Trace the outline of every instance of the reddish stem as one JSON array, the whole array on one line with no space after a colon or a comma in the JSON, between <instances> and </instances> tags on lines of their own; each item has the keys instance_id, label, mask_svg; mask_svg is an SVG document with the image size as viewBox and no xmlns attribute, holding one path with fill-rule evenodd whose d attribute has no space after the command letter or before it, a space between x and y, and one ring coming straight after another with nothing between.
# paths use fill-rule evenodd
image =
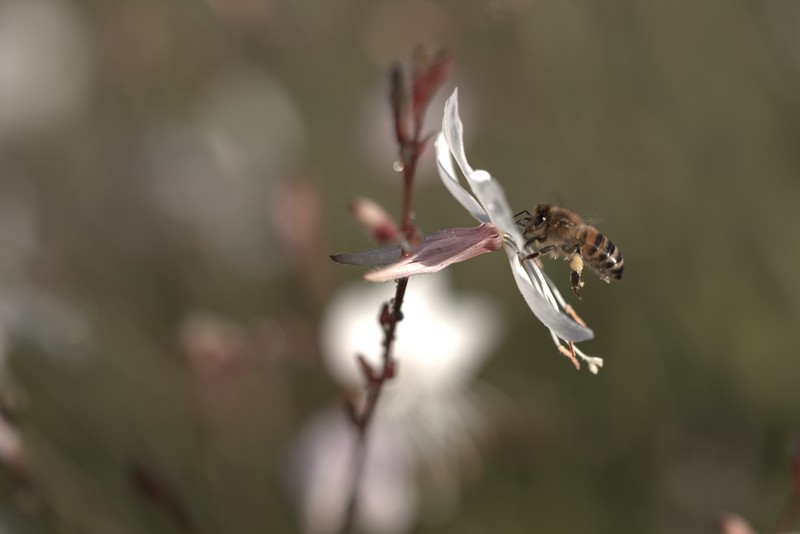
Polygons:
<instances>
[{"instance_id":1,"label":"reddish stem","mask_svg":"<svg viewBox=\"0 0 800 534\"><path fill-rule=\"evenodd\" d=\"M788 500L779 518L775 527L771 532L778 534L792 530L800 521L800 433L798 433L794 447L790 465L790 474L792 485L792 489Z\"/></svg>"},{"instance_id":2,"label":"reddish stem","mask_svg":"<svg viewBox=\"0 0 800 534\"><path fill-rule=\"evenodd\" d=\"M404 161L403 165L404 185L403 218L402 230L405 235L408 242L412 241L414 237L415 231L413 223L412 200L413 185L416 168L417 159L420 152L416 139L413 143L411 153L408 158L408 162Z\"/></svg>"},{"instance_id":3,"label":"reddish stem","mask_svg":"<svg viewBox=\"0 0 800 534\"><path fill-rule=\"evenodd\" d=\"M390 71L390 98L395 124L395 133L398 143L403 172L402 230L407 242L413 242L417 234L413 219L413 185L418 162L428 141L421 134L424 116L428 105L446 77L450 61L443 53L439 53L433 63L416 63L413 75L411 93L413 112L408 109L409 98L401 67L395 64ZM401 278L397 282L395 295L390 304L383 307L379 315L379 321L384 332L382 362L382 367L379 372L374 369L360 355L358 360L367 382L365 404L360 412L353 406L349 406L349 413L357 431L358 439L355 452L353 478L343 524L341 531L346 533L352 529L357 511L358 495L366 458L368 428L374 414L385 382L394 377L397 371L397 364L392 355L398 324L402 317L402 307L408 283L408 278ZM424 53L417 52L415 60L424 57ZM408 137L413 132L413 138Z\"/></svg>"}]
</instances>

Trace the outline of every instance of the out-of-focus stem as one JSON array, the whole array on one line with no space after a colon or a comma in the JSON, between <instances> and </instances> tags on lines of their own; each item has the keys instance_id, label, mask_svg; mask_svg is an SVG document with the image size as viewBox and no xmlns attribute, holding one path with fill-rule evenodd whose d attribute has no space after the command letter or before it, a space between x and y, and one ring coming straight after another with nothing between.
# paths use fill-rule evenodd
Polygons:
<instances>
[{"instance_id":1,"label":"out-of-focus stem","mask_svg":"<svg viewBox=\"0 0 800 534\"><path fill-rule=\"evenodd\" d=\"M430 101L445 79L449 69L450 59L441 51L431 64L420 48L415 54L415 67L412 78L411 99L409 99L401 66L394 65L390 72L390 98L395 124L395 133L398 143L403 172L402 231L407 241L412 244L417 234L413 219L413 185L419 159L427 142L421 135L425 112ZM384 307L380 315L380 323L384 333L381 372L374 372L364 360L360 360L367 382L366 400L361 411L351 406L350 414L357 431L357 442L354 454L353 477L341 532L348 532L353 528L357 510L359 492L366 460L368 428L374 414L385 382L395 376L396 366L392 352L397 333L397 326L402 317L402 307L408 283L408 278L397 279L395 295L390 304ZM409 100L412 100L413 110L409 110Z\"/></svg>"},{"instance_id":2,"label":"out-of-focus stem","mask_svg":"<svg viewBox=\"0 0 800 534\"><path fill-rule=\"evenodd\" d=\"M404 188L403 213L403 219L402 230L405 235L408 242L412 241L415 233L413 222L412 199L413 185L419 151L419 146L415 144L412 150L413 153L407 162L403 162Z\"/></svg>"},{"instance_id":3,"label":"out-of-focus stem","mask_svg":"<svg viewBox=\"0 0 800 534\"><path fill-rule=\"evenodd\" d=\"M384 326L383 357L382 356L383 367L382 371L375 379L370 381L368 385L366 401L362 412L354 415L353 419L357 429L357 443L354 457L353 478L351 489L348 500L342 532L348 532L352 529L356 514L360 485L366 460L368 426L375 411L385 381L394 375L394 362L392 354L397 325L402 316L401 310L409 278L403 278L398 280L389 320Z\"/></svg>"},{"instance_id":4,"label":"out-of-focus stem","mask_svg":"<svg viewBox=\"0 0 800 534\"><path fill-rule=\"evenodd\" d=\"M774 534L781 534L789 532L800 522L800 491L794 488L787 502L775 527L771 532Z\"/></svg>"},{"instance_id":5,"label":"out-of-focus stem","mask_svg":"<svg viewBox=\"0 0 800 534\"><path fill-rule=\"evenodd\" d=\"M790 462L790 476L792 487L788 500L774 528L770 532L775 534L779 534L790 531L800 523L800 432L797 433Z\"/></svg>"}]
</instances>

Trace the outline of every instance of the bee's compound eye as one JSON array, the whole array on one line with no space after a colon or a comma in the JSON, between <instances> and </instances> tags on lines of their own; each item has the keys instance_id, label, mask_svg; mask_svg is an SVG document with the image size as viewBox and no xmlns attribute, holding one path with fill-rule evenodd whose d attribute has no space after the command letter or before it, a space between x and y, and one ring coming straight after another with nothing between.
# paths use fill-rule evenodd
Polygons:
<instances>
[{"instance_id":1,"label":"bee's compound eye","mask_svg":"<svg viewBox=\"0 0 800 534\"><path fill-rule=\"evenodd\" d=\"M534 227L534 228L538 228L542 226L546 220L546 217L544 213L537 213L533 219L532 223Z\"/></svg>"}]
</instances>

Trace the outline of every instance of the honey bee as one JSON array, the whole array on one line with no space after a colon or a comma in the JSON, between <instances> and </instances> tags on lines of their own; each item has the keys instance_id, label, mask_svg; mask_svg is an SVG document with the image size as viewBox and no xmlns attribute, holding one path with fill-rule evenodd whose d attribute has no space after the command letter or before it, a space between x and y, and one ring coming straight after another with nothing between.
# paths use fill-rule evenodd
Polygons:
<instances>
[{"instance_id":1,"label":"honey bee","mask_svg":"<svg viewBox=\"0 0 800 534\"><path fill-rule=\"evenodd\" d=\"M562 255L570 260L571 274L571 287L576 296L580 298L579 288L583 286L581 273L585 264L597 273L600 278L607 282L611 279L621 280L624 270L624 260L619 249L604 235L591 225L584 223L580 216L568 209L547 204L538 204L529 212L522 212L525 216L517 221L523 228L523 235L526 240L526 246L535 245L536 251L523 258L522 261L549 254L555 258Z\"/></svg>"}]
</instances>

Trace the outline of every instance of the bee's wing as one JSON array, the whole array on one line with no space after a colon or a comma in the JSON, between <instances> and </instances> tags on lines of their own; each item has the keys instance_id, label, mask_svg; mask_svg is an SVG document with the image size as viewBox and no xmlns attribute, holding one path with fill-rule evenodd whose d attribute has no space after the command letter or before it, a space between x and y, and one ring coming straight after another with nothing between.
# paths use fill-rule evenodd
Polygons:
<instances>
[{"instance_id":1,"label":"bee's wing","mask_svg":"<svg viewBox=\"0 0 800 534\"><path fill-rule=\"evenodd\" d=\"M596 214L590 214L587 216L582 218L585 224L587 224L593 226L597 226L602 223L602 218Z\"/></svg>"}]
</instances>

